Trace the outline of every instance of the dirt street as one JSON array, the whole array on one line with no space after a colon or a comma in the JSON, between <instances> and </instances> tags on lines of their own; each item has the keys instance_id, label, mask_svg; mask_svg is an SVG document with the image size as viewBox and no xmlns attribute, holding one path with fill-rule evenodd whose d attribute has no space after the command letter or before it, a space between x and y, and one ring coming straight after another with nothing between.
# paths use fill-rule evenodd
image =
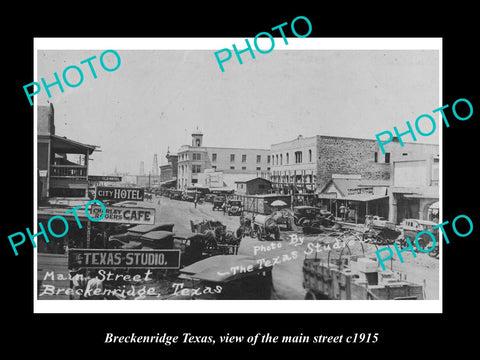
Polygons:
<instances>
[{"instance_id":1,"label":"dirt street","mask_svg":"<svg viewBox=\"0 0 480 360\"><path fill-rule=\"evenodd\" d=\"M326 259L329 251L323 249L319 252L312 246L318 239L334 243L334 239L328 239L324 235L306 236L298 232L282 232L280 241L261 241L246 236L241 242L238 254L251 255L258 259L262 258L271 260L277 258L278 262L273 269L273 283L275 291L274 298L279 299L304 299L305 293L302 284L302 266L305 256L313 257L317 251L317 256ZM213 219L221 221L230 230L236 230L239 225L239 216L225 216L222 211L213 211L210 203L197 204L197 209L193 203L175 200L163 197L157 197L151 202L146 201L144 205L148 207L154 205L156 209L156 223L165 222L175 223L174 231L190 231L190 220L196 221L204 219ZM405 262L402 264L394 251L393 261L384 263L389 270L392 264L392 270L406 273L407 280L423 284L425 288L426 299L439 299L439 260L428 256L428 254L418 253L415 259L409 251L402 254ZM366 256L376 259L375 253L377 246L365 244L363 250L359 242L351 242L349 246L352 253L361 255L364 250ZM304 236L304 243L294 245L290 237L295 235ZM341 249L333 250L330 255L333 258L338 258ZM291 255L295 250L298 256L294 259ZM345 255L349 251L344 251Z\"/></svg>"}]
</instances>

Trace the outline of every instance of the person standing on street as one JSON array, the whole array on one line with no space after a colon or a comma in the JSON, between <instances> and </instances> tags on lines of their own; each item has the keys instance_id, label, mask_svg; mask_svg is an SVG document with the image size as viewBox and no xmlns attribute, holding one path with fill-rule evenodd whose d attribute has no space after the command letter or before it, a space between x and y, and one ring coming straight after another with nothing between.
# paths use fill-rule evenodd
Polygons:
<instances>
[{"instance_id":1,"label":"person standing on street","mask_svg":"<svg viewBox=\"0 0 480 360\"><path fill-rule=\"evenodd\" d=\"M197 199L197 195L196 193L194 199L194 203L195 209L197 207L198 197Z\"/></svg>"}]
</instances>

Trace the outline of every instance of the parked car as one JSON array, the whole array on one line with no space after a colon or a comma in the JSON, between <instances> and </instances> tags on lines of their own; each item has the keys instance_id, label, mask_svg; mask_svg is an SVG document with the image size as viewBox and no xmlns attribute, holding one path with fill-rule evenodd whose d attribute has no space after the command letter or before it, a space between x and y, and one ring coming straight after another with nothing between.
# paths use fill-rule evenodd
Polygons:
<instances>
[{"instance_id":1,"label":"parked car","mask_svg":"<svg viewBox=\"0 0 480 360\"><path fill-rule=\"evenodd\" d=\"M139 240L143 235L153 231L160 231L160 230L172 232L173 230L174 224L168 223L161 223L163 224L145 225L137 225L129 228L126 233L112 235L109 237L108 244L108 248L115 248L130 249L141 248L142 243ZM126 244L131 243L130 246Z\"/></svg>"},{"instance_id":2,"label":"parked car","mask_svg":"<svg viewBox=\"0 0 480 360\"><path fill-rule=\"evenodd\" d=\"M200 196L196 192L191 190L186 190L182 195L182 200L187 201L193 202L194 201L196 196Z\"/></svg>"},{"instance_id":3,"label":"parked car","mask_svg":"<svg viewBox=\"0 0 480 360\"><path fill-rule=\"evenodd\" d=\"M239 200L228 200L227 205L227 211L228 215L241 215L243 211L243 209L242 202Z\"/></svg>"},{"instance_id":4,"label":"parked car","mask_svg":"<svg viewBox=\"0 0 480 360\"><path fill-rule=\"evenodd\" d=\"M320 212L320 208L311 206L295 206L294 208L293 206L294 218L294 223L301 226L306 220L312 221L316 219L317 214L321 213Z\"/></svg>"},{"instance_id":5,"label":"parked car","mask_svg":"<svg viewBox=\"0 0 480 360\"><path fill-rule=\"evenodd\" d=\"M193 300L197 299L206 300L266 300L271 299L272 289L272 267L262 267L255 258L243 255L217 255L202 260L192 264L179 270L180 273L172 288L170 293L162 298L166 300ZM231 270L240 268L247 269L249 271L239 271Z\"/></svg>"},{"instance_id":6,"label":"parked car","mask_svg":"<svg viewBox=\"0 0 480 360\"><path fill-rule=\"evenodd\" d=\"M428 231L434 235L436 240L438 237L438 229L433 229L434 226L438 225L437 223L430 221L426 220L412 219L404 219L398 226L399 230L403 233L403 238L409 238L411 243L414 244L417 234L423 231ZM422 234L418 240L418 244L424 249L429 249L428 243L433 242L431 237L427 234ZM407 245L405 240L401 245Z\"/></svg>"},{"instance_id":7,"label":"parked car","mask_svg":"<svg viewBox=\"0 0 480 360\"><path fill-rule=\"evenodd\" d=\"M206 202L213 203L213 201L216 196L217 195L211 194L206 194L204 198L205 203Z\"/></svg>"},{"instance_id":8,"label":"parked car","mask_svg":"<svg viewBox=\"0 0 480 360\"><path fill-rule=\"evenodd\" d=\"M213 200L213 206L212 210L223 210L224 202L225 204L225 199L224 197L216 196Z\"/></svg>"}]
</instances>

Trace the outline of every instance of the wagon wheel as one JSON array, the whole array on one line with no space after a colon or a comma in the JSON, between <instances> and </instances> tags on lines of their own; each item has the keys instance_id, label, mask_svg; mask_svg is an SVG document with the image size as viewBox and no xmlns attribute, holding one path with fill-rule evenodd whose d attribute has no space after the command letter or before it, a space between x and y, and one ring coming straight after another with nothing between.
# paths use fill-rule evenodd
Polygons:
<instances>
[{"instance_id":1,"label":"wagon wheel","mask_svg":"<svg viewBox=\"0 0 480 360\"><path fill-rule=\"evenodd\" d=\"M259 241L263 241L264 240L263 237L263 232L261 227L258 227L256 231L256 234Z\"/></svg>"},{"instance_id":2,"label":"wagon wheel","mask_svg":"<svg viewBox=\"0 0 480 360\"><path fill-rule=\"evenodd\" d=\"M420 237L419 241L418 239L418 244L421 248L423 250L425 249L429 242L429 240L424 238L425 237Z\"/></svg>"},{"instance_id":3,"label":"wagon wheel","mask_svg":"<svg viewBox=\"0 0 480 360\"><path fill-rule=\"evenodd\" d=\"M439 250L438 243L433 250L429 252L429 256L432 257L436 257L438 260L439 256Z\"/></svg>"},{"instance_id":4,"label":"wagon wheel","mask_svg":"<svg viewBox=\"0 0 480 360\"><path fill-rule=\"evenodd\" d=\"M212 232L207 232L209 233L206 233L205 243L205 247L208 249L215 249L219 246L217 246L217 241L216 241Z\"/></svg>"}]
</instances>

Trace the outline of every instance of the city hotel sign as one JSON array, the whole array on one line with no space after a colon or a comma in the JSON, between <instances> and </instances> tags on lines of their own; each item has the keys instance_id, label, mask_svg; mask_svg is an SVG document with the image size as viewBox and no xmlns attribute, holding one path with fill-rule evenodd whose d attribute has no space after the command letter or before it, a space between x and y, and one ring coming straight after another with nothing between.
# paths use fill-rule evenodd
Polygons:
<instances>
[{"instance_id":1,"label":"city hotel sign","mask_svg":"<svg viewBox=\"0 0 480 360\"><path fill-rule=\"evenodd\" d=\"M122 201L131 200L144 201L144 189L140 188L131 188L111 187L97 186L95 193L97 200L115 200Z\"/></svg>"}]
</instances>

